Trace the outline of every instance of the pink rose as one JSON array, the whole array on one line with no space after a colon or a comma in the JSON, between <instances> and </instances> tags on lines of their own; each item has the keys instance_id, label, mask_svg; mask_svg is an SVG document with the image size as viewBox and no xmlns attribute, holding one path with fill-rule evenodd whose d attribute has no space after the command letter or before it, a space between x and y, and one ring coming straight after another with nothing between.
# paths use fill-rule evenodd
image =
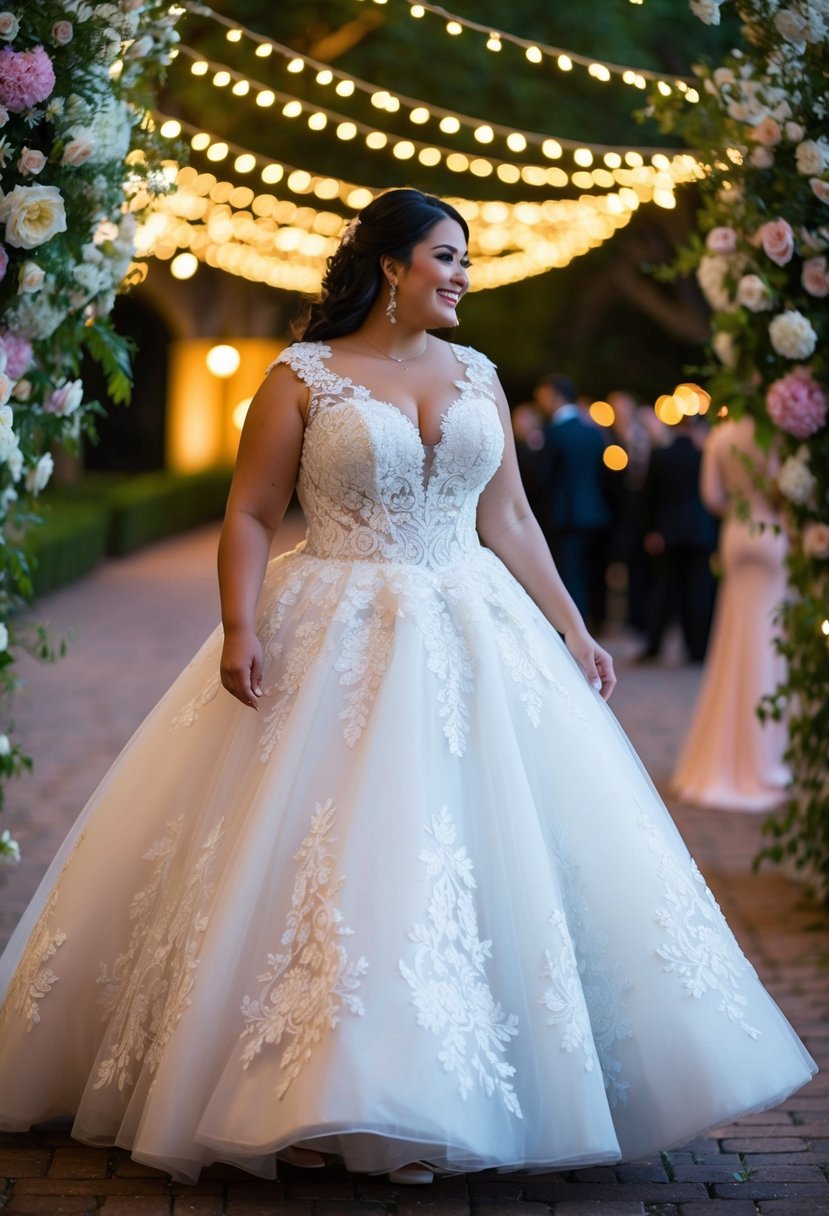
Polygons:
<instances>
[{"instance_id":1,"label":"pink rose","mask_svg":"<svg viewBox=\"0 0 829 1216\"><path fill-rule=\"evenodd\" d=\"M822 203L829 204L829 183L825 182L819 178L814 177L809 179L809 184L813 193Z\"/></svg>"},{"instance_id":2,"label":"pink rose","mask_svg":"<svg viewBox=\"0 0 829 1216\"><path fill-rule=\"evenodd\" d=\"M72 23L67 20L60 20L55 23L52 28L52 39L55 44L61 46L67 45L73 39L73 28Z\"/></svg>"},{"instance_id":3,"label":"pink rose","mask_svg":"<svg viewBox=\"0 0 829 1216\"><path fill-rule=\"evenodd\" d=\"M829 557L829 525L818 522L806 524L802 536L802 546L804 554L815 558L822 559Z\"/></svg>"},{"instance_id":4,"label":"pink rose","mask_svg":"<svg viewBox=\"0 0 829 1216\"><path fill-rule=\"evenodd\" d=\"M24 146L21 151L17 164L18 171L24 175L31 175L40 173L46 163L47 158L41 151Z\"/></svg>"},{"instance_id":5,"label":"pink rose","mask_svg":"<svg viewBox=\"0 0 829 1216\"><path fill-rule=\"evenodd\" d=\"M92 154L93 148L87 139L74 139L65 145L61 160L62 165L67 165L73 167L78 167L86 162Z\"/></svg>"},{"instance_id":6,"label":"pink rose","mask_svg":"<svg viewBox=\"0 0 829 1216\"><path fill-rule=\"evenodd\" d=\"M15 114L26 110L49 98L55 86L55 75L50 57L41 45L29 50L18 52L7 46L0 53L0 104Z\"/></svg>"},{"instance_id":7,"label":"pink rose","mask_svg":"<svg viewBox=\"0 0 829 1216\"><path fill-rule=\"evenodd\" d=\"M775 161L774 153L768 148L762 145L757 145L752 149L749 159L753 167L760 169L764 169L772 167Z\"/></svg>"},{"instance_id":8,"label":"pink rose","mask_svg":"<svg viewBox=\"0 0 829 1216\"><path fill-rule=\"evenodd\" d=\"M761 226L757 233L765 253L774 263L781 267L785 265L791 260L794 250L794 235L791 227L785 219L777 219L768 222Z\"/></svg>"},{"instance_id":9,"label":"pink rose","mask_svg":"<svg viewBox=\"0 0 829 1216\"><path fill-rule=\"evenodd\" d=\"M706 247L711 253L726 255L732 253L736 249L737 235L733 228L726 226L712 228L706 239Z\"/></svg>"},{"instance_id":10,"label":"pink rose","mask_svg":"<svg viewBox=\"0 0 829 1216\"><path fill-rule=\"evenodd\" d=\"M5 277L9 260L8 254L4 246L0 244L0 283Z\"/></svg>"},{"instance_id":11,"label":"pink rose","mask_svg":"<svg viewBox=\"0 0 829 1216\"><path fill-rule=\"evenodd\" d=\"M827 274L827 261L826 256L810 258L803 265L801 279L802 286L812 297L823 298L829 295L829 274Z\"/></svg>"},{"instance_id":12,"label":"pink rose","mask_svg":"<svg viewBox=\"0 0 829 1216\"><path fill-rule=\"evenodd\" d=\"M779 123L773 118L767 116L754 127L751 133L751 138L756 142L767 147L771 147L779 143L782 137L782 133Z\"/></svg>"},{"instance_id":13,"label":"pink rose","mask_svg":"<svg viewBox=\"0 0 829 1216\"><path fill-rule=\"evenodd\" d=\"M800 365L771 385L766 396L766 405L768 413L774 423L783 430L799 439L807 439L819 431L825 425L829 403L825 393L806 366Z\"/></svg>"}]
</instances>

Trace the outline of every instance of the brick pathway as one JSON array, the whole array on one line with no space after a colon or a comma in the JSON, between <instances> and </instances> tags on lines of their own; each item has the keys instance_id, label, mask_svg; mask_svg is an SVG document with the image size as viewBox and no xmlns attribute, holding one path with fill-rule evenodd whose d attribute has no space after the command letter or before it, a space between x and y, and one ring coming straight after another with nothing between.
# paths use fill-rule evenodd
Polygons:
<instances>
[{"instance_id":1,"label":"brick pathway","mask_svg":"<svg viewBox=\"0 0 829 1216\"><path fill-rule=\"evenodd\" d=\"M478 1175L441 1181L428 1188L396 1188L331 1166L319 1178L294 1172L277 1183L262 1182L229 1167L212 1167L196 1188L170 1184L167 1176L132 1162L124 1151L86 1148L70 1139L66 1124L54 1124L22 1136L0 1136L0 1210L10 1216L99 1213L110 1216L377 1216L422 1210L422 1216L795 1216L829 1216L829 1069L777 1110L750 1117L650 1162L541 1175ZM36 775L13 788L2 826L11 826L25 853L21 865L0 870L0 945L5 940L70 823L116 753L213 624L217 613L214 572L215 529L210 528L103 567L88 579L47 599L39 613L57 633L73 632L70 654L54 669L26 663L27 686L16 706L17 732L36 757ZM704 813L672 806L677 821L740 940L766 984L824 1069L829 1065L829 979L829 927L797 886L775 872L749 873L760 830L754 816ZM624 637L610 641L622 675L613 706L658 785L663 787L688 719L699 672L676 664L639 668L625 661L631 645ZM298 527L293 521L279 540L294 544Z\"/></svg>"}]
</instances>

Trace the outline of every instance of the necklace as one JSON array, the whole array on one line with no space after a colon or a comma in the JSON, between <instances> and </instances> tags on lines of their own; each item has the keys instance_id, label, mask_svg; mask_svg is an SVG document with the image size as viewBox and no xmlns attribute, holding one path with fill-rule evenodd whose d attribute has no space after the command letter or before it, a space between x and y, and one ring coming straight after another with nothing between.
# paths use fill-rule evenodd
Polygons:
<instances>
[{"instance_id":1,"label":"necklace","mask_svg":"<svg viewBox=\"0 0 829 1216\"><path fill-rule=\"evenodd\" d=\"M382 350L363 335L360 335L363 341L373 349L378 355L401 365L405 365L419 358L426 352L428 345L428 336L422 349L412 356L402 357L397 357Z\"/></svg>"}]
</instances>

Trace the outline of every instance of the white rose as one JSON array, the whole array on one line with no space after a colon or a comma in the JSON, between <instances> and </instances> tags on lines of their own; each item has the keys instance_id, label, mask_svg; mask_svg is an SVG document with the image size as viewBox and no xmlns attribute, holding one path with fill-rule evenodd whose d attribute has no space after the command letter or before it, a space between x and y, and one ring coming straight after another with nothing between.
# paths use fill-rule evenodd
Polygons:
<instances>
[{"instance_id":1,"label":"white rose","mask_svg":"<svg viewBox=\"0 0 829 1216\"><path fill-rule=\"evenodd\" d=\"M28 175L35 175L41 172L46 163L46 157L41 151L24 146L21 150L17 163L18 170L21 174Z\"/></svg>"},{"instance_id":2,"label":"white rose","mask_svg":"<svg viewBox=\"0 0 829 1216\"><path fill-rule=\"evenodd\" d=\"M753 312L765 311L772 307L772 294L767 286L759 276L754 274L744 275L739 281L736 290L737 303Z\"/></svg>"},{"instance_id":3,"label":"white rose","mask_svg":"<svg viewBox=\"0 0 829 1216\"><path fill-rule=\"evenodd\" d=\"M6 625L2 622L0 622L0 651L5 651L8 647L8 631Z\"/></svg>"},{"instance_id":4,"label":"white rose","mask_svg":"<svg viewBox=\"0 0 829 1216\"><path fill-rule=\"evenodd\" d=\"M79 167L89 160L93 152L92 142L82 138L76 138L69 141L65 146L62 154L61 163L71 167Z\"/></svg>"},{"instance_id":5,"label":"white rose","mask_svg":"<svg viewBox=\"0 0 829 1216\"><path fill-rule=\"evenodd\" d=\"M817 141L809 140L799 143L795 151L797 168L802 175L810 177L821 175L829 162L829 145L822 139Z\"/></svg>"},{"instance_id":6,"label":"white rose","mask_svg":"<svg viewBox=\"0 0 829 1216\"><path fill-rule=\"evenodd\" d=\"M45 276L45 272L35 261L27 260L20 267L18 274L18 291L25 293L32 293L38 291L42 286Z\"/></svg>"},{"instance_id":7,"label":"white rose","mask_svg":"<svg viewBox=\"0 0 829 1216\"><path fill-rule=\"evenodd\" d=\"M702 292L712 309L716 311L726 311L731 305L731 300L725 285L725 278L730 269L728 258L718 255L705 255L701 259L697 269L697 278Z\"/></svg>"},{"instance_id":8,"label":"white rose","mask_svg":"<svg viewBox=\"0 0 829 1216\"><path fill-rule=\"evenodd\" d=\"M41 456L36 465L32 466L26 473L25 485L28 492L36 496L47 485L53 471L54 463L52 455L48 452Z\"/></svg>"},{"instance_id":9,"label":"white rose","mask_svg":"<svg viewBox=\"0 0 829 1216\"><path fill-rule=\"evenodd\" d=\"M38 186L17 186L0 200L0 221L6 224L5 242L17 248L31 249L45 243L58 233L66 231L67 225L63 198L58 187Z\"/></svg>"},{"instance_id":10,"label":"white rose","mask_svg":"<svg viewBox=\"0 0 829 1216\"><path fill-rule=\"evenodd\" d=\"M8 11L0 12L0 39L10 42L14 40L19 31L19 19L12 13Z\"/></svg>"},{"instance_id":11,"label":"white rose","mask_svg":"<svg viewBox=\"0 0 829 1216\"><path fill-rule=\"evenodd\" d=\"M6 734L0 734L0 757L9 755L11 750L10 740Z\"/></svg>"},{"instance_id":12,"label":"white rose","mask_svg":"<svg viewBox=\"0 0 829 1216\"><path fill-rule=\"evenodd\" d=\"M59 46L63 46L71 42L74 35L73 26L68 20L60 20L55 22L52 28L52 39L55 44Z\"/></svg>"},{"instance_id":13,"label":"white rose","mask_svg":"<svg viewBox=\"0 0 829 1216\"><path fill-rule=\"evenodd\" d=\"M784 357L794 360L801 360L809 357L813 353L817 340L816 332L806 317L794 310L788 310L773 318L769 325L769 334L772 345L776 352Z\"/></svg>"}]
</instances>

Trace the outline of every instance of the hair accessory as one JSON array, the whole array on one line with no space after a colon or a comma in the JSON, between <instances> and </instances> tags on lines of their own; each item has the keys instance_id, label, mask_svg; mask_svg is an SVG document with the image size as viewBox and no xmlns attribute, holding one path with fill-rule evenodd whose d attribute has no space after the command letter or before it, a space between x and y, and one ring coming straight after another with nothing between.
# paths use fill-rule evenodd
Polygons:
<instances>
[{"instance_id":1,"label":"hair accessory","mask_svg":"<svg viewBox=\"0 0 829 1216\"><path fill-rule=\"evenodd\" d=\"M397 284L393 280L390 284L390 291L389 300L385 311L390 323L393 325L397 323L396 319L397 295Z\"/></svg>"},{"instance_id":2,"label":"hair accessory","mask_svg":"<svg viewBox=\"0 0 829 1216\"><path fill-rule=\"evenodd\" d=\"M358 215L349 222L344 231L341 240L341 246L347 246L353 243L361 221Z\"/></svg>"}]
</instances>

